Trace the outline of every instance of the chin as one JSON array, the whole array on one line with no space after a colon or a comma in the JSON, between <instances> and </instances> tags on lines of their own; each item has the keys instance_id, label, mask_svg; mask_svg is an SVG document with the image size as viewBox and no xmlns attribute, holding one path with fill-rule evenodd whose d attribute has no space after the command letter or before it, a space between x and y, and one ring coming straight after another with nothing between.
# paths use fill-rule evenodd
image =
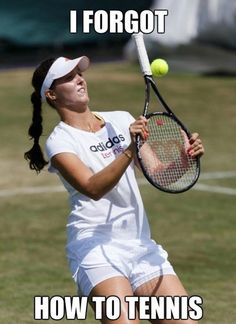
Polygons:
<instances>
[{"instance_id":1,"label":"chin","mask_svg":"<svg viewBox=\"0 0 236 324\"><path fill-rule=\"evenodd\" d=\"M79 101L80 104L87 105L89 102L89 98L87 97L88 98L84 98L84 99Z\"/></svg>"},{"instance_id":2,"label":"chin","mask_svg":"<svg viewBox=\"0 0 236 324\"><path fill-rule=\"evenodd\" d=\"M89 102L89 98L88 97L86 98L79 98L81 99L77 101L77 105L75 106L80 107L84 107L85 109L86 110L88 106Z\"/></svg>"}]
</instances>

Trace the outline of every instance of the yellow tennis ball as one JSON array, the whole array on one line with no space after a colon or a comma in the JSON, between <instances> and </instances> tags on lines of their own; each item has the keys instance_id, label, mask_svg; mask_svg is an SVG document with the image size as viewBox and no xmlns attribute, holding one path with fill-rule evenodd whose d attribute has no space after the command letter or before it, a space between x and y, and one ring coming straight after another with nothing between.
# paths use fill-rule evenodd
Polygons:
<instances>
[{"instance_id":1,"label":"yellow tennis ball","mask_svg":"<svg viewBox=\"0 0 236 324\"><path fill-rule=\"evenodd\" d=\"M169 67L167 63L164 59L162 59L158 58L160 59L155 59L151 64L151 70L153 75L159 77L166 75L168 73Z\"/></svg>"}]
</instances>

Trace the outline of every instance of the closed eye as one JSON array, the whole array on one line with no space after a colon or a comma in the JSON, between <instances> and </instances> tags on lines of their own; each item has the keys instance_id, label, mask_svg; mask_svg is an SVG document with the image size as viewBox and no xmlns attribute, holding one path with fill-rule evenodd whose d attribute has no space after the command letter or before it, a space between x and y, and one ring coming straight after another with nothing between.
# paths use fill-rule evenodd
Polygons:
<instances>
[{"instance_id":1,"label":"closed eye","mask_svg":"<svg viewBox=\"0 0 236 324\"><path fill-rule=\"evenodd\" d=\"M69 81L73 79L75 77L75 73L72 72L70 73L65 77L65 81Z\"/></svg>"}]
</instances>

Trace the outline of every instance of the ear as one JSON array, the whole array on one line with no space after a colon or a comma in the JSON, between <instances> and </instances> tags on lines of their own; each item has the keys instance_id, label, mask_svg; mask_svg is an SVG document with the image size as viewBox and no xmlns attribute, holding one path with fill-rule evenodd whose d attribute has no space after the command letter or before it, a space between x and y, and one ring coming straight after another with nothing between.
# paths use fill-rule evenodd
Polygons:
<instances>
[{"instance_id":1,"label":"ear","mask_svg":"<svg viewBox=\"0 0 236 324\"><path fill-rule=\"evenodd\" d=\"M56 95L54 91L50 89L49 89L45 91L45 94L46 98L51 99L49 100L55 101L56 99Z\"/></svg>"}]
</instances>

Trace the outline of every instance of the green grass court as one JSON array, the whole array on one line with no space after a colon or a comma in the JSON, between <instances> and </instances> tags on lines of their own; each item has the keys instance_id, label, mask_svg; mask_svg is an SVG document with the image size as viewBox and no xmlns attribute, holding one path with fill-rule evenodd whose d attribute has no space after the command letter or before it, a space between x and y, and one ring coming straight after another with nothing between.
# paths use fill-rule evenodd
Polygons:
<instances>
[{"instance_id":1,"label":"green grass court","mask_svg":"<svg viewBox=\"0 0 236 324\"><path fill-rule=\"evenodd\" d=\"M195 189L180 195L165 194L146 184L140 186L145 205L149 216L153 238L157 239L169 251L169 257L190 295L201 295L204 301L204 317L202 324L230 324L235 322L236 316L235 304L236 294L236 261L235 257L236 241L235 229L236 159L235 141L236 119L236 78L221 78L175 74L171 74L159 80L161 92L179 117L186 123L191 130L199 132L205 144L206 153L202 161L202 177ZM76 288L70 276L64 251L66 218L68 213L67 196L66 192L46 192L51 188L59 185L59 180L45 170L39 176L29 170L22 154L32 145L26 136L31 117L30 93L32 69L18 69L0 72L0 96L1 100L0 135L1 140L0 161L0 240L0 323L9 324L28 324L36 322L33 318L33 297L37 295L76 295ZM122 63L92 65L90 70L85 74L88 82L92 110L129 110L135 117L141 113L143 106L143 81L138 66ZM58 120L54 111L45 105L44 110L44 134L42 144ZM90 310L87 320L78 322L92 324L96 322ZM32 194L32 187L37 188L46 187L44 192ZM73 322L62 320L58 323ZM55 322L49 319L48 323Z\"/></svg>"}]
</instances>

